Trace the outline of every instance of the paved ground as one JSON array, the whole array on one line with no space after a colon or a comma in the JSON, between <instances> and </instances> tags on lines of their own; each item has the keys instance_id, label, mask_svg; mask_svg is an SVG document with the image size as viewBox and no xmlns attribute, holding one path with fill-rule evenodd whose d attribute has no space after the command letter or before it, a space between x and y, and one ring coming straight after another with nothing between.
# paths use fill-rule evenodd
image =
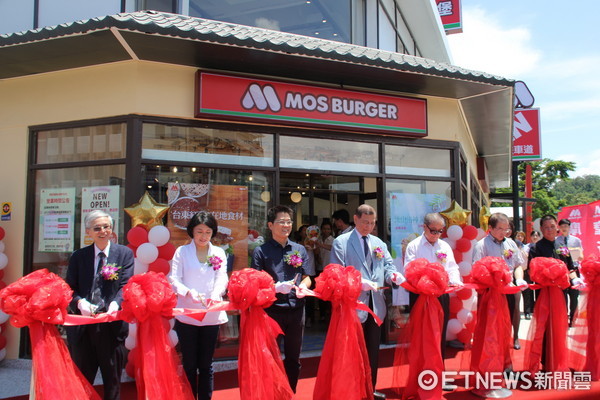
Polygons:
<instances>
[{"instance_id":1,"label":"paved ground","mask_svg":"<svg viewBox=\"0 0 600 400\"><path fill-rule=\"evenodd\" d=\"M0 399L2 399L29 394L31 375L31 360L20 359L16 360L5 360L0 363ZM215 363L215 372L233 369L237 369L237 361L225 361ZM519 337L522 340L526 339L530 321L523 319L521 321ZM302 357L313 357L320 354L320 350L311 350L302 352ZM122 382L131 381L131 378L123 372ZM94 384L97 385L102 383L99 373Z\"/></svg>"}]
</instances>

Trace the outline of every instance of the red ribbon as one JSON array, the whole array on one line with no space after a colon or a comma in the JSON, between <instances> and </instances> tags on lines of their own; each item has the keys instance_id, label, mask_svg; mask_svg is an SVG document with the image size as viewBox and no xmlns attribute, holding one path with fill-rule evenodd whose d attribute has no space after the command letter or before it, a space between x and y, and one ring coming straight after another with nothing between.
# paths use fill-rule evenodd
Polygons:
<instances>
[{"instance_id":1,"label":"red ribbon","mask_svg":"<svg viewBox=\"0 0 600 400\"><path fill-rule=\"evenodd\" d=\"M40 269L22 278L0 291L0 308L6 313L11 315L11 323L16 327L29 326L32 349L34 388L35 397L42 400L67 399L86 399L101 400L91 385L83 376L72 360L64 342L60 336L55 325L63 323L66 313L66 308L72 298L72 290L61 278L45 269Z\"/></svg>"},{"instance_id":2,"label":"red ribbon","mask_svg":"<svg viewBox=\"0 0 600 400\"><path fill-rule=\"evenodd\" d=\"M393 377L393 386L397 388L404 386L403 399L416 397L422 400L432 399L440 399L442 394L441 381L441 375L444 368L441 352L441 340L443 321L443 310L437 298L446 292L448 285L448 276L443 266L438 263L430 263L424 258L411 261L406 267L406 281L401 286L420 294L411 311L405 335L400 340L400 346L396 348ZM429 370L438 377L438 384L430 390L425 390L419 385L418 376L423 370ZM403 373L401 366L406 363L410 364L408 377Z\"/></svg>"},{"instance_id":3,"label":"red ribbon","mask_svg":"<svg viewBox=\"0 0 600 400\"><path fill-rule=\"evenodd\" d=\"M233 272L229 281L228 293L232 306L241 310L240 335L240 342L238 362L238 376L241 400L254 400L258 399L273 400L288 400L292 398L293 394L284 369L276 339L282 332L277 322L267 315L263 308L270 306L276 299L276 295L273 280L269 274L263 271L247 268Z\"/></svg>"},{"instance_id":4,"label":"red ribbon","mask_svg":"<svg viewBox=\"0 0 600 400\"><path fill-rule=\"evenodd\" d=\"M478 305L478 317L474 332L473 344L471 358L471 370L482 374L490 372L502 372L510 365L511 325L511 321L506 297L507 289L515 289L520 290L520 288L507 286L511 281L512 277L508 266L502 258L496 257L485 257L473 264L471 275L478 290L481 294Z\"/></svg>"},{"instance_id":5,"label":"red ribbon","mask_svg":"<svg viewBox=\"0 0 600 400\"><path fill-rule=\"evenodd\" d=\"M332 312L329 326L319 365L313 396L314 400L328 400L335 399L354 400L373 399L373 391L370 366L361 323L355 309L371 311L368 307L358 301L362 286L360 272L351 266L346 267L336 264L329 264L316 280L315 296L332 303Z\"/></svg>"},{"instance_id":6,"label":"red ribbon","mask_svg":"<svg viewBox=\"0 0 600 400\"><path fill-rule=\"evenodd\" d=\"M558 259L542 257L532 259L529 266L531 279L537 282L540 287L540 295L535 304L534 315L530 329L532 333L530 349L526 362L526 366L531 373L538 372L543 353L545 354L544 371L551 372L568 370L568 355L566 342L568 326L566 306L562 289L569 287L568 272L565 263Z\"/></svg>"}]
</instances>

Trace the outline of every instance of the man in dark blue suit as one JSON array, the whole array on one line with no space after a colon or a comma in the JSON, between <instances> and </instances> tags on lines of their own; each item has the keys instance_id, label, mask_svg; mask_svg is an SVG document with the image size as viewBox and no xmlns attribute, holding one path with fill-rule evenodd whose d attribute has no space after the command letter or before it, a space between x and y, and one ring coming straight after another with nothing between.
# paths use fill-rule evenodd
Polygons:
<instances>
[{"instance_id":1,"label":"man in dark blue suit","mask_svg":"<svg viewBox=\"0 0 600 400\"><path fill-rule=\"evenodd\" d=\"M134 255L129 248L110 241L113 225L113 221L110 215L100 210L94 210L87 215L84 221L87 233L93 240L93 244L75 251L70 260L66 280L74 292L70 308L75 313L88 316L103 312L113 313L117 312L122 301L122 288L133 274ZM125 361L124 341L128 331L128 325L122 321L67 327L67 339L72 358L87 380L92 384L99 367L104 385L104 400L115 400L120 398L120 380Z\"/></svg>"},{"instance_id":2,"label":"man in dark blue suit","mask_svg":"<svg viewBox=\"0 0 600 400\"><path fill-rule=\"evenodd\" d=\"M404 282L405 278L401 273L397 272L390 254L385 243L371 233L376 223L376 213L373 207L363 204L358 207L354 216L355 229L339 236L334 240L330 257L330 263L353 267L362 273L362 290L359 300L368 305L381 320L385 319L386 307L382 288L393 283L398 285ZM375 390L377 378L379 347L380 346L381 330L371 315L363 311L356 311L362 324L365 341L370 364L372 381L375 399L384 399L385 395Z\"/></svg>"}]
</instances>

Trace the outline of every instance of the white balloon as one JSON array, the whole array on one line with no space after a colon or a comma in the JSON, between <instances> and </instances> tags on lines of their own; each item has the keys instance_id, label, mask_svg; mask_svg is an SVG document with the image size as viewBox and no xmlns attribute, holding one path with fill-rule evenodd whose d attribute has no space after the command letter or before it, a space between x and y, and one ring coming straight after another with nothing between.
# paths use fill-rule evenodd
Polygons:
<instances>
[{"instance_id":1,"label":"white balloon","mask_svg":"<svg viewBox=\"0 0 600 400\"><path fill-rule=\"evenodd\" d=\"M6 322L10 317L9 315L0 310L0 325Z\"/></svg>"},{"instance_id":2,"label":"white balloon","mask_svg":"<svg viewBox=\"0 0 600 400\"><path fill-rule=\"evenodd\" d=\"M131 335L130 335L125 339L125 343L124 344L126 349L131 350L135 348L137 343L136 342L136 337Z\"/></svg>"},{"instance_id":3,"label":"white balloon","mask_svg":"<svg viewBox=\"0 0 600 400\"><path fill-rule=\"evenodd\" d=\"M462 238L463 234L463 232L462 228L458 225L453 225L447 228L447 234L448 238L454 241L456 241L461 238Z\"/></svg>"},{"instance_id":4,"label":"white balloon","mask_svg":"<svg viewBox=\"0 0 600 400\"><path fill-rule=\"evenodd\" d=\"M472 269L472 267L471 263L464 261L463 261L458 264L459 268L459 272L461 276L466 276L470 274Z\"/></svg>"},{"instance_id":5,"label":"white balloon","mask_svg":"<svg viewBox=\"0 0 600 400\"><path fill-rule=\"evenodd\" d=\"M5 245L3 241L1 239L0 242L0 253L4 253L5 249Z\"/></svg>"},{"instance_id":6,"label":"white balloon","mask_svg":"<svg viewBox=\"0 0 600 400\"><path fill-rule=\"evenodd\" d=\"M463 300L463 308L469 310L474 310L473 305L474 301L475 303L477 297L475 293L473 293L470 298Z\"/></svg>"},{"instance_id":7,"label":"white balloon","mask_svg":"<svg viewBox=\"0 0 600 400\"><path fill-rule=\"evenodd\" d=\"M156 260L158 256L158 248L153 244L148 242L142 244L137 248L136 255L142 263L146 264L150 264Z\"/></svg>"},{"instance_id":8,"label":"white balloon","mask_svg":"<svg viewBox=\"0 0 600 400\"><path fill-rule=\"evenodd\" d=\"M448 333L458 334L461 330L465 328L465 327L458 319L454 318L448 321L447 330Z\"/></svg>"},{"instance_id":9,"label":"white balloon","mask_svg":"<svg viewBox=\"0 0 600 400\"><path fill-rule=\"evenodd\" d=\"M173 329L175 324L175 320L176 319L172 318L170 319L169 320L170 328Z\"/></svg>"},{"instance_id":10,"label":"white balloon","mask_svg":"<svg viewBox=\"0 0 600 400\"><path fill-rule=\"evenodd\" d=\"M476 240L480 240L484 238L486 236L486 232L481 228L477 228L477 235Z\"/></svg>"},{"instance_id":11,"label":"white balloon","mask_svg":"<svg viewBox=\"0 0 600 400\"><path fill-rule=\"evenodd\" d=\"M468 309L464 308L457 313L457 318L461 323L466 324L470 323L473 319L473 314Z\"/></svg>"},{"instance_id":12,"label":"white balloon","mask_svg":"<svg viewBox=\"0 0 600 400\"><path fill-rule=\"evenodd\" d=\"M0 361L4 360L4 357L5 359L7 353L6 348L2 348L4 349L0 349Z\"/></svg>"},{"instance_id":13,"label":"white balloon","mask_svg":"<svg viewBox=\"0 0 600 400\"><path fill-rule=\"evenodd\" d=\"M468 251L462 254L463 256L463 262L468 262L466 263L472 264L473 262L473 247L471 247Z\"/></svg>"},{"instance_id":14,"label":"white balloon","mask_svg":"<svg viewBox=\"0 0 600 400\"><path fill-rule=\"evenodd\" d=\"M445 238L441 240L443 240L454 250L456 246L456 241L453 240L449 238Z\"/></svg>"},{"instance_id":15,"label":"white balloon","mask_svg":"<svg viewBox=\"0 0 600 400\"><path fill-rule=\"evenodd\" d=\"M148 241L158 247L165 245L169 241L170 237L170 232L167 227L161 225L157 225L150 229L148 236Z\"/></svg>"},{"instance_id":16,"label":"white balloon","mask_svg":"<svg viewBox=\"0 0 600 400\"><path fill-rule=\"evenodd\" d=\"M457 339L457 335L456 333L452 333L447 331L446 334L446 341L458 340Z\"/></svg>"},{"instance_id":17,"label":"white balloon","mask_svg":"<svg viewBox=\"0 0 600 400\"><path fill-rule=\"evenodd\" d=\"M533 227L535 231L541 232L540 224L541 218L538 218L533 221Z\"/></svg>"},{"instance_id":18,"label":"white balloon","mask_svg":"<svg viewBox=\"0 0 600 400\"><path fill-rule=\"evenodd\" d=\"M8 258L4 253L0 253L0 270L4 269L8 264Z\"/></svg>"},{"instance_id":19,"label":"white balloon","mask_svg":"<svg viewBox=\"0 0 600 400\"><path fill-rule=\"evenodd\" d=\"M129 335L134 335L134 337L137 333L137 324L135 323L129 323Z\"/></svg>"},{"instance_id":20,"label":"white balloon","mask_svg":"<svg viewBox=\"0 0 600 400\"><path fill-rule=\"evenodd\" d=\"M148 264L146 264L142 262L137 258L135 258L134 261L134 275L142 274L148 271L149 267Z\"/></svg>"},{"instance_id":21,"label":"white balloon","mask_svg":"<svg viewBox=\"0 0 600 400\"><path fill-rule=\"evenodd\" d=\"M172 330L170 331L169 332L169 337L171 344L172 347L174 347L177 345L178 341L178 336L176 332L177 331Z\"/></svg>"}]
</instances>

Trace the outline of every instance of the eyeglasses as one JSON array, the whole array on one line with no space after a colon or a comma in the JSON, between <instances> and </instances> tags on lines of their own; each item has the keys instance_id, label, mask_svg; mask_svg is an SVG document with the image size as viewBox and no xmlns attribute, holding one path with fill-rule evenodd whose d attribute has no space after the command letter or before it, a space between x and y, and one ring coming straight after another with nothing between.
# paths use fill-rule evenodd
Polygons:
<instances>
[{"instance_id":1,"label":"eyeglasses","mask_svg":"<svg viewBox=\"0 0 600 400\"><path fill-rule=\"evenodd\" d=\"M292 225L292 221L290 220L275 220L274 223L279 225L290 226Z\"/></svg>"},{"instance_id":2,"label":"eyeglasses","mask_svg":"<svg viewBox=\"0 0 600 400\"><path fill-rule=\"evenodd\" d=\"M496 228L491 228L496 231L500 231L504 233L508 233L512 231L513 230L509 228L505 229L498 227L494 227Z\"/></svg>"},{"instance_id":3,"label":"eyeglasses","mask_svg":"<svg viewBox=\"0 0 600 400\"><path fill-rule=\"evenodd\" d=\"M441 230L434 230L429 227L430 226L424 225L427 227L431 234L436 235L441 235L443 233L443 229Z\"/></svg>"},{"instance_id":4,"label":"eyeglasses","mask_svg":"<svg viewBox=\"0 0 600 400\"><path fill-rule=\"evenodd\" d=\"M106 225L102 226L95 226L92 228L94 232L99 232L103 230L110 230L111 228L111 226L109 225Z\"/></svg>"}]
</instances>

